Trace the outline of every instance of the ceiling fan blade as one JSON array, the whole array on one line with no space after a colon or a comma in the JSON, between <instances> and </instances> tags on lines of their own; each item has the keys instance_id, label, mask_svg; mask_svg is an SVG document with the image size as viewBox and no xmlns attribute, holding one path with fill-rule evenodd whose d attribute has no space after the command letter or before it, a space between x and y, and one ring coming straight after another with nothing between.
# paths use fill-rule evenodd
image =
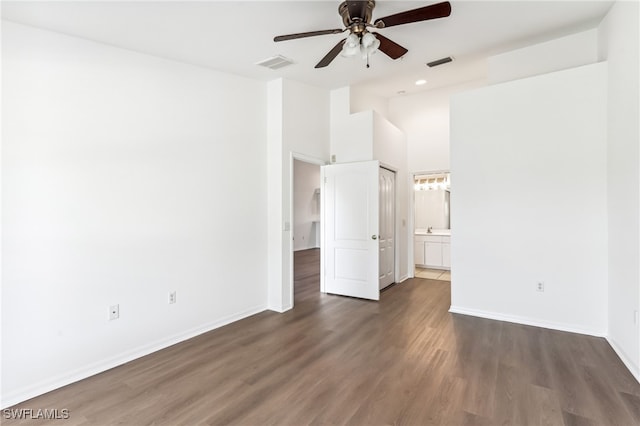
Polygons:
<instances>
[{"instance_id":1,"label":"ceiling fan blade","mask_svg":"<svg viewBox=\"0 0 640 426\"><path fill-rule=\"evenodd\" d=\"M378 19L373 23L379 28L383 28L416 22L445 17L449 16L451 12L451 5L448 1L416 9L403 12Z\"/></svg>"},{"instance_id":2,"label":"ceiling fan blade","mask_svg":"<svg viewBox=\"0 0 640 426\"><path fill-rule=\"evenodd\" d=\"M407 49L378 33L374 33L374 34L380 42L378 49L384 53L392 59L397 59L401 57L409 51Z\"/></svg>"},{"instance_id":3,"label":"ceiling fan blade","mask_svg":"<svg viewBox=\"0 0 640 426\"><path fill-rule=\"evenodd\" d=\"M347 39L344 39L334 46L332 50L328 52L326 56L314 67L316 68L322 68L328 66L337 56L342 50L342 48L346 40Z\"/></svg>"},{"instance_id":4,"label":"ceiling fan blade","mask_svg":"<svg viewBox=\"0 0 640 426\"><path fill-rule=\"evenodd\" d=\"M363 19L365 14L365 8L367 1L350 0L346 1L349 15L352 21L355 18L359 18Z\"/></svg>"},{"instance_id":5,"label":"ceiling fan blade","mask_svg":"<svg viewBox=\"0 0 640 426\"><path fill-rule=\"evenodd\" d=\"M341 33L345 31L345 29L333 29L327 30L315 31L282 35L274 37L274 42L277 42L289 40L309 37L332 34L337 34Z\"/></svg>"}]
</instances>

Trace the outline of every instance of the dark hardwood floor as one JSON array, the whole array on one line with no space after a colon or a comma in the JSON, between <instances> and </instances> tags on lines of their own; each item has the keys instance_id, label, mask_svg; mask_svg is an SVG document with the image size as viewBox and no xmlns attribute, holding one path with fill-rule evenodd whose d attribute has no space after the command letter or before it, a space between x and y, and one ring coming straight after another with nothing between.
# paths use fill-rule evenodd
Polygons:
<instances>
[{"instance_id":1,"label":"dark hardwood floor","mask_svg":"<svg viewBox=\"0 0 640 426\"><path fill-rule=\"evenodd\" d=\"M640 387L604 339L447 313L450 301L450 283L416 278L387 289L377 303L319 293L319 250L309 250L295 253L295 309L283 314L264 312L24 403L14 408L67 408L71 418L54 424L185 424L297 425L316 424L386 425L640 425ZM3 424L22 424L4 419Z\"/></svg>"}]
</instances>

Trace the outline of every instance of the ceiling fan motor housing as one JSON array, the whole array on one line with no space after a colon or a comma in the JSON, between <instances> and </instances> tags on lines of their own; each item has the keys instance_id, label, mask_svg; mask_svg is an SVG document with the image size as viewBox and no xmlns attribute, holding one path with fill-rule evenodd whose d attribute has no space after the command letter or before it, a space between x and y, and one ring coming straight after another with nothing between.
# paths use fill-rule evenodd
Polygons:
<instances>
[{"instance_id":1,"label":"ceiling fan motor housing","mask_svg":"<svg viewBox=\"0 0 640 426\"><path fill-rule=\"evenodd\" d=\"M366 24L370 23L372 16L372 12L375 7L375 0L356 1L349 0L340 4L338 11L343 21L344 26L351 29L354 33L360 33L366 28ZM351 5L351 10L358 10L360 16L350 16L349 10Z\"/></svg>"}]
</instances>

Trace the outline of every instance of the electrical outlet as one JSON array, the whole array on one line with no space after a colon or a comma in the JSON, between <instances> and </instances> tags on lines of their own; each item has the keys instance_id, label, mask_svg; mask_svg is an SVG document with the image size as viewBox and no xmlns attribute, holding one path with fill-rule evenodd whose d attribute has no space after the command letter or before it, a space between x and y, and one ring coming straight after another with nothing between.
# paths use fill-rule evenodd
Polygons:
<instances>
[{"instance_id":1,"label":"electrical outlet","mask_svg":"<svg viewBox=\"0 0 640 426\"><path fill-rule=\"evenodd\" d=\"M538 284L537 285L536 290L539 292L544 292L544 282L540 281L536 283Z\"/></svg>"},{"instance_id":2,"label":"electrical outlet","mask_svg":"<svg viewBox=\"0 0 640 426\"><path fill-rule=\"evenodd\" d=\"M175 304L177 300L176 291L174 291L169 293L169 304Z\"/></svg>"},{"instance_id":3,"label":"electrical outlet","mask_svg":"<svg viewBox=\"0 0 640 426\"><path fill-rule=\"evenodd\" d=\"M119 304L114 305L110 306L109 311L109 320L115 320L119 318Z\"/></svg>"}]
</instances>

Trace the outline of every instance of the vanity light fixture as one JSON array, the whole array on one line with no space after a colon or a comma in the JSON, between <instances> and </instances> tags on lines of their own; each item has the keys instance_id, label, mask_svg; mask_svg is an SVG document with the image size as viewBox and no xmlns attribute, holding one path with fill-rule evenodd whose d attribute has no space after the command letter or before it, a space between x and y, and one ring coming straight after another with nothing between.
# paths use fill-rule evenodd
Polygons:
<instances>
[{"instance_id":1,"label":"vanity light fixture","mask_svg":"<svg viewBox=\"0 0 640 426\"><path fill-rule=\"evenodd\" d=\"M414 189L417 191L436 190L436 189L447 190L450 188L450 177L449 173L438 173L440 174L424 175L415 177Z\"/></svg>"}]
</instances>

